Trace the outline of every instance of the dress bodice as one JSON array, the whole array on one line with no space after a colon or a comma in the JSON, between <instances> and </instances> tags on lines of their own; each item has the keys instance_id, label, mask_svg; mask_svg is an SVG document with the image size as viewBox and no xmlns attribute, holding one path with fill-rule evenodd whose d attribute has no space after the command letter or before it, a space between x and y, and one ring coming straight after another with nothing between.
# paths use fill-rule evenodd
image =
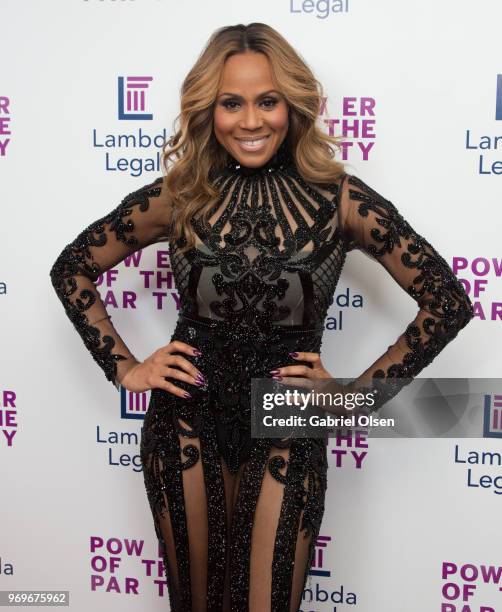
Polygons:
<instances>
[{"instance_id":1,"label":"dress bodice","mask_svg":"<svg viewBox=\"0 0 502 612\"><path fill-rule=\"evenodd\" d=\"M206 223L199 217L191 220L196 236L195 248L184 254L176 243L171 244L171 261L184 312L189 315L233 322L267 320L273 324L309 326L322 323L326 316L344 260L343 237L338 227L337 209L338 183L316 188L302 178L290 157L282 155L257 169L242 168L236 163L230 163L226 170L212 177L220 195L212 206Z\"/></svg>"}]
</instances>

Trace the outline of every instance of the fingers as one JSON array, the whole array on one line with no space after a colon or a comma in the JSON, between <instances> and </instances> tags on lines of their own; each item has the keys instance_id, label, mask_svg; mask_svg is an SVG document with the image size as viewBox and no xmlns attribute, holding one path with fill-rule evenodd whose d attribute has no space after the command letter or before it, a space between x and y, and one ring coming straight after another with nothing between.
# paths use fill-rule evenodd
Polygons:
<instances>
[{"instance_id":1,"label":"fingers","mask_svg":"<svg viewBox=\"0 0 502 612\"><path fill-rule=\"evenodd\" d=\"M167 357L162 357L161 366L162 368L175 366L179 368L189 374L191 378L195 379L199 378L204 379L204 375L196 366L180 355L170 355Z\"/></svg>"},{"instance_id":2,"label":"fingers","mask_svg":"<svg viewBox=\"0 0 502 612\"><path fill-rule=\"evenodd\" d=\"M314 370L323 369L320 354L313 352L293 352L288 354L298 361L302 361L313 364L312 366L306 365L294 365L281 367L270 371L270 372L275 380L285 376L304 376L308 378L314 378Z\"/></svg>"},{"instance_id":3,"label":"fingers","mask_svg":"<svg viewBox=\"0 0 502 612\"><path fill-rule=\"evenodd\" d=\"M188 398L192 395L183 389L175 385L169 378L177 380L193 385L200 386L205 384L204 374L192 363L186 358L178 353L184 353L191 356L198 356L202 353L196 348L179 340L175 340L165 346L160 348L148 358L147 363L148 381L149 388L158 388L167 391L172 394L182 398Z\"/></svg>"},{"instance_id":4,"label":"fingers","mask_svg":"<svg viewBox=\"0 0 502 612\"><path fill-rule=\"evenodd\" d=\"M173 352L184 352L191 355L197 354L201 354L199 350L189 345L180 341L174 341L165 347L162 347L154 354L153 359L156 369L161 370L163 375L172 375L167 373L163 374L166 368L175 366L189 375L189 378L177 376L175 377L195 385L198 379L204 381L204 374L192 363L187 359L181 355L173 354ZM173 373L176 370L172 368Z\"/></svg>"},{"instance_id":5,"label":"fingers","mask_svg":"<svg viewBox=\"0 0 502 612\"><path fill-rule=\"evenodd\" d=\"M294 366L287 366L275 369L269 372L275 377L294 376L300 376L311 377L313 371L311 367L304 365L296 365Z\"/></svg>"},{"instance_id":6,"label":"fingers","mask_svg":"<svg viewBox=\"0 0 502 612\"><path fill-rule=\"evenodd\" d=\"M160 376L152 387L162 389L174 395L184 399L191 398L191 394L173 384L173 383L167 380Z\"/></svg>"},{"instance_id":7,"label":"fingers","mask_svg":"<svg viewBox=\"0 0 502 612\"><path fill-rule=\"evenodd\" d=\"M189 374L175 367L164 366L160 368L159 373L161 377L167 377L172 378L186 382L192 385L202 386L205 382L203 375L196 372L195 374L192 372Z\"/></svg>"},{"instance_id":8,"label":"fingers","mask_svg":"<svg viewBox=\"0 0 502 612\"><path fill-rule=\"evenodd\" d=\"M197 348L178 340L174 340L167 345L158 350L165 354L170 354L173 352L182 352L188 354L197 356L202 354Z\"/></svg>"},{"instance_id":9,"label":"fingers","mask_svg":"<svg viewBox=\"0 0 502 612\"><path fill-rule=\"evenodd\" d=\"M294 352L288 354L299 361L305 361L314 363L315 362L320 360L320 355L319 353L309 352Z\"/></svg>"}]
</instances>

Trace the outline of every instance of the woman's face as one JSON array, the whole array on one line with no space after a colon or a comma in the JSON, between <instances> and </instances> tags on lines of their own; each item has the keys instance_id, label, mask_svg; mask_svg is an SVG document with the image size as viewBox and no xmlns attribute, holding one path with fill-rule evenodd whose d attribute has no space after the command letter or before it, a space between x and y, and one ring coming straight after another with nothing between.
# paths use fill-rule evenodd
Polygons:
<instances>
[{"instance_id":1,"label":"woman's face","mask_svg":"<svg viewBox=\"0 0 502 612\"><path fill-rule=\"evenodd\" d=\"M214 129L215 135L220 144L241 164L248 167L258 167L266 163L275 153L286 136L288 128L288 106L283 96L276 90L267 56L262 53L249 51L230 56L225 62L221 82L215 103L214 116Z\"/></svg>"}]
</instances>

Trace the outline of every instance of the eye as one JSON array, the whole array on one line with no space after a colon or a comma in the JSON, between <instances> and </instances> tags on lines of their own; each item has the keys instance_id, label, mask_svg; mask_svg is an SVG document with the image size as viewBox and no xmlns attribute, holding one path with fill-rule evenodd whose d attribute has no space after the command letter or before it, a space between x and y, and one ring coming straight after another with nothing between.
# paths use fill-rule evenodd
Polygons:
<instances>
[{"instance_id":1,"label":"eye","mask_svg":"<svg viewBox=\"0 0 502 612\"><path fill-rule=\"evenodd\" d=\"M271 97L269 98L265 98L262 102L262 104L265 104L265 108L273 108L278 102L279 101L275 98Z\"/></svg>"},{"instance_id":2,"label":"eye","mask_svg":"<svg viewBox=\"0 0 502 612\"><path fill-rule=\"evenodd\" d=\"M229 98L221 102L221 105L228 110L232 111L237 109L240 106L238 101L234 99ZM278 101L275 97L268 97L263 99L260 103L261 106L266 109L272 109L277 105Z\"/></svg>"},{"instance_id":3,"label":"eye","mask_svg":"<svg viewBox=\"0 0 502 612\"><path fill-rule=\"evenodd\" d=\"M231 99L225 99L221 104L223 107L228 109L229 110L233 110L236 108L234 107L239 105L238 104L235 100Z\"/></svg>"}]
</instances>

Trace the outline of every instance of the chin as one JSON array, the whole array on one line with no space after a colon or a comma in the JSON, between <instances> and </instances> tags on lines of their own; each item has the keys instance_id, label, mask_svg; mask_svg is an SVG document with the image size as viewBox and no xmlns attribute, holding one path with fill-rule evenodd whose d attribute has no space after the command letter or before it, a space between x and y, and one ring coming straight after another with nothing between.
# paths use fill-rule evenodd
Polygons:
<instances>
[{"instance_id":1,"label":"chin","mask_svg":"<svg viewBox=\"0 0 502 612\"><path fill-rule=\"evenodd\" d=\"M262 156L258 157L256 156L248 158L241 155L238 157L234 156L241 165L249 167L258 167L263 165L273 156L271 155Z\"/></svg>"}]
</instances>

